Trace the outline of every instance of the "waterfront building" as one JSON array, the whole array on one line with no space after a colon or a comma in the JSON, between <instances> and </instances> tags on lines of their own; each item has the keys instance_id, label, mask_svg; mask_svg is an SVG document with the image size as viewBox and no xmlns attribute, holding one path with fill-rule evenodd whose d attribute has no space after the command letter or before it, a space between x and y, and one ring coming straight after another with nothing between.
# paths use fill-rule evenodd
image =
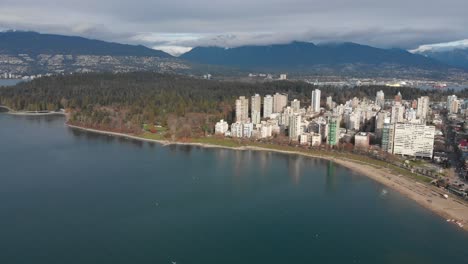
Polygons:
<instances>
[{"instance_id":1,"label":"waterfront building","mask_svg":"<svg viewBox=\"0 0 468 264\"><path fill-rule=\"evenodd\" d=\"M381 108L383 109L385 104L384 94L385 93L381 90L376 93L376 95L375 104Z\"/></svg>"},{"instance_id":2,"label":"waterfront building","mask_svg":"<svg viewBox=\"0 0 468 264\"><path fill-rule=\"evenodd\" d=\"M370 138L369 133L364 132L360 132L355 135L355 148L362 149L367 149L369 148Z\"/></svg>"},{"instance_id":3,"label":"waterfront building","mask_svg":"<svg viewBox=\"0 0 468 264\"><path fill-rule=\"evenodd\" d=\"M319 113L320 111L320 103L321 91L319 89L315 89L312 93L311 99L312 103L311 102L312 109L314 113Z\"/></svg>"},{"instance_id":4,"label":"waterfront building","mask_svg":"<svg viewBox=\"0 0 468 264\"><path fill-rule=\"evenodd\" d=\"M263 115L264 118L270 118L270 117L273 112L273 97L270 95L266 95L264 98Z\"/></svg>"},{"instance_id":5,"label":"waterfront building","mask_svg":"<svg viewBox=\"0 0 468 264\"><path fill-rule=\"evenodd\" d=\"M289 136L290 140L294 141L298 141L299 140L299 136L301 133L301 115L297 114L293 114L289 119Z\"/></svg>"},{"instance_id":6,"label":"waterfront building","mask_svg":"<svg viewBox=\"0 0 468 264\"><path fill-rule=\"evenodd\" d=\"M390 119L387 118L384 123L382 134L381 149L386 152L393 153L393 148L394 130L394 124L392 124L390 123Z\"/></svg>"},{"instance_id":7,"label":"waterfront building","mask_svg":"<svg viewBox=\"0 0 468 264\"><path fill-rule=\"evenodd\" d=\"M251 97L251 120L253 124L259 124L261 120L261 97L259 94L255 94L255 95Z\"/></svg>"},{"instance_id":8,"label":"waterfront building","mask_svg":"<svg viewBox=\"0 0 468 264\"><path fill-rule=\"evenodd\" d=\"M262 138L267 138L272 136L273 129L273 125L272 124L268 122L262 121L257 127L259 130L259 137Z\"/></svg>"},{"instance_id":9,"label":"waterfront building","mask_svg":"<svg viewBox=\"0 0 468 264\"><path fill-rule=\"evenodd\" d=\"M423 120L426 120L426 118L429 112L429 97L427 96L423 96L419 98L418 97L417 106L417 110L416 117Z\"/></svg>"},{"instance_id":10,"label":"waterfront building","mask_svg":"<svg viewBox=\"0 0 468 264\"><path fill-rule=\"evenodd\" d=\"M222 119L220 121L215 124L215 134L223 135L229 130L229 126L227 122Z\"/></svg>"},{"instance_id":11,"label":"waterfront building","mask_svg":"<svg viewBox=\"0 0 468 264\"><path fill-rule=\"evenodd\" d=\"M276 93L273 97L273 113L281 113L286 106L287 106L288 100L288 96L285 94Z\"/></svg>"},{"instance_id":12,"label":"waterfront building","mask_svg":"<svg viewBox=\"0 0 468 264\"><path fill-rule=\"evenodd\" d=\"M322 142L322 138L321 134L315 133L310 133L310 136L311 146L320 146Z\"/></svg>"},{"instance_id":13,"label":"waterfront building","mask_svg":"<svg viewBox=\"0 0 468 264\"><path fill-rule=\"evenodd\" d=\"M236 100L235 104L236 118L236 122L242 122L240 123L247 122L248 122L249 104L249 99L244 96L240 96L239 99Z\"/></svg>"},{"instance_id":14,"label":"waterfront building","mask_svg":"<svg viewBox=\"0 0 468 264\"><path fill-rule=\"evenodd\" d=\"M310 138L309 134L304 134L306 133L302 134L299 137L299 141L300 145L310 145Z\"/></svg>"},{"instance_id":15,"label":"waterfront building","mask_svg":"<svg viewBox=\"0 0 468 264\"><path fill-rule=\"evenodd\" d=\"M340 121L338 117L334 116L333 116L329 118L328 126L328 130L327 143L332 146L337 145L339 138L339 130L340 126L339 123Z\"/></svg>"},{"instance_id":16,"label":"waterfront building","mask_svg":"<svg viewBox=\"0 0 468 264\"><path fill-rule=\"evenodd\" d=\"M291 107L294 113L298 113L300 110L300 101L296 99L295 98L292 102L291 100Z\"/></svg>"},{"instance_id":17,"label":"waterfront building","mask_svg":"<svg viewBox=\"0 0 468 264\"><path fill-rule=\"evenodd\" d=\"M280 74L280 78L278 79L283 80L287 80L287 74Z\"/></svg>"},{"instance_id":18,"label":"waterfront building","mask_svg":"<svg viewBox=\"0 0 468 264\"><path fill-rule=\"evenodd\" d=\"M243 133L242 136L248 138L252 137L253 129L253 123L249 123L251 122L247 123L243 123L242 126Z\"/></svg>"},{"instance_id":19,"label":"waterfront building","mask_svg":"<svg viewBox=\"0 0 468 264\"><path fill-rule=\"evenodd\" d=\"M238 138L243 137L243 130L242 123L240 122L236 122L231 124L231 136L234 137Z\"/></svg>"},{"instance_id":20,"label":"waterfront building","mask_svg":"<svg viewBox=\"0 0 468 264\"><path fill-rule=\"evenodd\" d=\"M435 130L435 126L427 126L423 124L397 123L394 129L393 150L393 154L399 155L419 157L432 158L434 144Z\"/></svg>"}]
</instances>

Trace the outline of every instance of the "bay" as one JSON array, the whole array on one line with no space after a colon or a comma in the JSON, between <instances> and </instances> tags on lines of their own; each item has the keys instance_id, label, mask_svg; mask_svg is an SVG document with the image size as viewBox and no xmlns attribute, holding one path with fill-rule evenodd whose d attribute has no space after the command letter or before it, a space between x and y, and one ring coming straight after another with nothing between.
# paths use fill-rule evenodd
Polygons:
<instances>
[{"instance_id":1,"label":"bay","mask_svg":"<svg viewBox=\"0 0 468 264\"><path fill-rule=\"evenodd\" d=\"M270 263L444 263L448 262L465 263L468 259L468 234L407 198L376 182L332 162L293 155L184 146L165 146L88 133L67 128L62 117L31 117L0 114L0 263Z\"/></svg>"}]
</instances>

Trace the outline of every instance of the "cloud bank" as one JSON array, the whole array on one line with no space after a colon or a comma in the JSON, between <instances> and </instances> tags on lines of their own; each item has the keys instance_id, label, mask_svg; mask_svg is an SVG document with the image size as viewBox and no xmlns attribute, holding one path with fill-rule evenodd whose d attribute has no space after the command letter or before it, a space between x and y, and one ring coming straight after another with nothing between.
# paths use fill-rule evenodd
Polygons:
<instances>
[{"instance_id":1,"label":"cloud bank","mask_svg":"<svg viewBox=\"0 0 468 264\"><path fill-rule=\"evenodd\" d=\"M79 0L1 0L0 5L0 29L32 30L47 33L74 35L133 44L142 44L150 47L167 49L174 53L181 53L195 46L211 46L234 47L244 45L263 45L285 43L295 40L317 42L336 42L349 41L381 47L394 47L413 49L421 45L448 42L468 38L468 17L465 12L468 8L468 0L395 0L391 1L373 0L330 0L326 1L308 0L227 0L223 1L203 0L175 0L171 1L151 0Z\"/></svg>"}]
</instances>

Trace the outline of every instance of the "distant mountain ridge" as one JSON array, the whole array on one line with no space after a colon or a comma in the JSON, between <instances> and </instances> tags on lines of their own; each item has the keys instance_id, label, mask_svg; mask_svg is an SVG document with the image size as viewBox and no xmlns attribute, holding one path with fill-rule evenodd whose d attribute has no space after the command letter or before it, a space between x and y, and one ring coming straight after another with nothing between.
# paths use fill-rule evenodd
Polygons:
<instances>
[{"instance_id":1,"label":"distant mountain ridge","mask_svg":"<svg viewBox=\"0 0 468 264\"><path fill-rule=\"evenodd\" d=\"M205 47L197 47L179 57L179 58L199 63L232 66L243 68L261 68L282 69L322 65L331 66L349 64L367 64L371 65L390 64L428 69L445 69L449 67L443 63L427 57L411 53L405 50L399 49L382 49L354 43L347 43L316 45L312 43L302 42L293 42L289 44L281 44L265 46L243 46L235 48Z\"/></svg>"},{"instance_id":2,"label":"distant mountain ridge","mask_svg":"<svg viewBox=\"0 0 468 264\"><path fill-rule=\"evenodd\" d=\"M463 68L468 70L468 48L456 48L451 50L431 50L417 51L416 53L442 62L455 67Z\"/></svg>"},{"instance_id":3,"label":"distant mountain ridge","mask_svg":"<svg viewBox=\"0 0 468 264\"><path fill-rule=\"evenodd\" d=\"M173 57L169 54L159 50L155 50L141 45L131 45L108 42L80 37L49 34L44 34L28 31L8 31L4 32L0 32L0 54L10 54L10 55L25 54L33 55L44 54L90 55L128 56L143 56L165 58L171 58Z\"/></svg>"}]
</instances>

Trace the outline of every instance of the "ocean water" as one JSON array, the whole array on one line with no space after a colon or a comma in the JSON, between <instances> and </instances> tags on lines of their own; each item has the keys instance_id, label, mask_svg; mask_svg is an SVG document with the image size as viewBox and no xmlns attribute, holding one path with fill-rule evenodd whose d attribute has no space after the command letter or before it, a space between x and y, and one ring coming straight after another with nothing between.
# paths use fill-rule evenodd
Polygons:
<instances>
[{"instance_id":1,"label":"ocean water","mask_svg":"<svg viewBox=\"0 0 468 264\"><path fill-rule=\"evenodd\" d=\"M25 81L21 79L0 79L0 87L5 86L11 86L15 85L20 82Z\"/></svg>"},{"instance_id":2,"label":"ocean water","mask_svg":"<svg viewBox=\"0 0 468 264\"><path fill-rule=\"evenodd\" d=\"M462 230L396 192L382 185L332 162L291 155L262 152L204 148L189 146L165 146L88 133L65 127L63 117L29 117L0 114L0 263L243 263L468 263L468 235Z\"/></svg>"}]
</instances>

